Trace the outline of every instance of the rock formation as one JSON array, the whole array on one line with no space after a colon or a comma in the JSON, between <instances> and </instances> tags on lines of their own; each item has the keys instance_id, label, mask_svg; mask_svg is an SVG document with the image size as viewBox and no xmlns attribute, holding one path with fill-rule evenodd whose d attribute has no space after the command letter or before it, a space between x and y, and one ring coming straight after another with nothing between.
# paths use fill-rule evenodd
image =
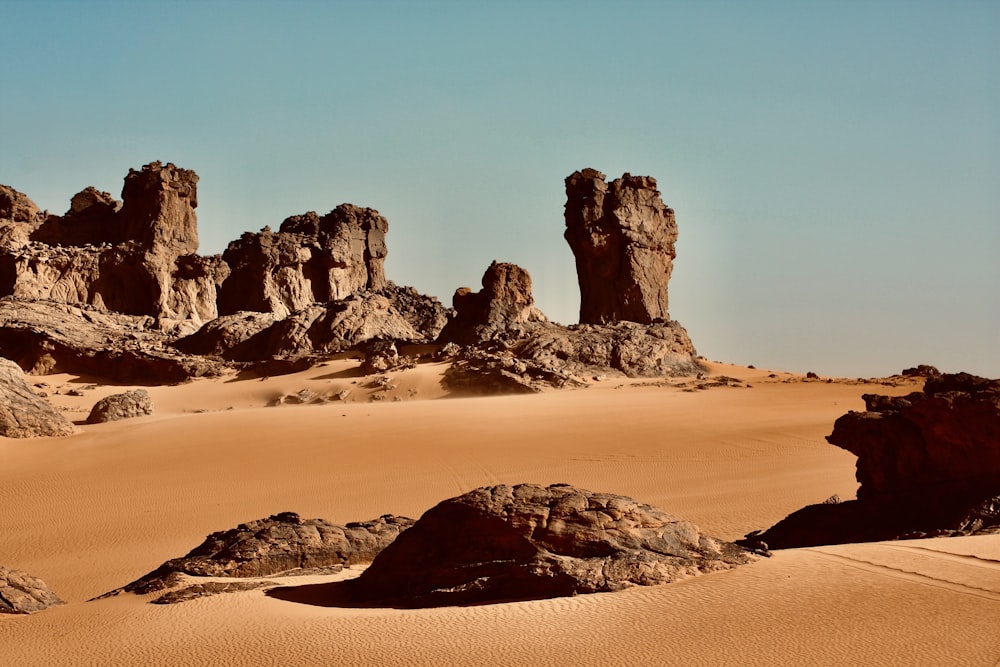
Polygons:
<instances>
[{"instance_id":1,"label":"rock formation","mask_svg":"<svg viewBox=\"0 0 1000 667\"><path fill-rule=\"evenodd\" d=\"M963 373L929 377L922 392L915 392L903 397L864 395L867 412L850 412L837 420L827 441L858 456L857 478L861 486L858 492L859 498L945 482L964 482L969 484L1000 479L1000 380L990 380Z\"/></svg>"},{"instance_id":2,"label":"rock formation","mask_svg":"<svg viewBox=\"0 0 1000 667\"><path fill-rule=\"evenodd\" d=\"M837 420L828 441L857 455L857 478L861 485L857 500L836 504L807 506L762 533L747 536L750 542L761 542L775 548L946 535L961 535L1000 531L1000 380L990 380L963 373L928 376L923 391L901 396L864 395L867 412L850 412Z\"/></svg>"},{"instance_id":3,"label":"rock formation","mask_svg":"<svg viewBox=\"0 0 1000 667\"><path fill-rule=\"evenodd\" d=\"M64 603L43 581L22 571L11 569L0 565L0 614L28 614L43 610Z\"/></svg>"},{"instance_id":4,"label":"rock formation","mask_svg":"<svg viewBox=\"0 0 1000 667\"><path fill-rule=\"evenodd\" d=\"M145 389L138 389L123 393L108 396L98 401L93 407L87 419L87 424L94 424L133 418L149 415L153 412L151 396Z\"/></svg>"},{"instance_id":5,"label":"rock formation","mask_svg":"<svg viewBox=\"0 0 1000 667\"><path fill-rule=\"evenodd\" d=\"M33 392L25 381L21 368L11 360L0 357L0 437L19 438L68 435L74 432L74 426L42 398Z\"/></svg>"},{"instance_id":6,"label":"rock formation","mask_svg":"<svg viewBox=\"0 0 1000 667\"><path fill-rule=\"evenodd\" d=\"M285 219L277 233L266 229L257 234L248 233L230 244L222 257L232 269L232 277L224 284L219 294L219 312L224 315L244 311L272 312L281 317L314 304L344 299L363 290L376 290L386 285L383 264L387 253L385 238L388 222L373 209L344 204L322 217L313 212Z\"/></svg>"},{"instance_id":7,"label":"rock formation","mask_svg":"<svg viewBox=\"0 0 1000 667\"><path fill-rule=\"evenodd\" d=\"M45 217L33 212L23 199L12 197L16 204L0 210L0 238L7 241L0 256L0 294L30 299L51 299L68 303L92 305L125 314L154 316L167 328L189 319L197 323L216 317L216 291L229 272L220 258L197 256L197 175L174 165L152 162L138 171L130 170L123 189L121 205L107 194L90 187L74 196L67 215Z\"/></svg>"},{"instance_id":8,"label":"rock formation","mask_svg":"<svg viewBox=\"0 0 1000 667\"><path fill-rule=\"evenodd\" d=\"M673 266L677 228L673 210L663 205L653 177L624 175L608 184L603 174L593 169L583 169L566 178L565 237L575 256L581 294L580 323L601 324L623 321L650 323L657 320L669 320L667 286Z\"/></svg>"},{"instance_id":9,"label":"rock formation","mask_svg":"<svg viewBox=\"0 0 1000 667\"><path fill-rule=\"evenodd\" d=\"M204 542L184 556L165 562L155 570L120 589L106 593L104 597L126 592L147 594L181 586L186 588L203 586L188 577L223 577L254 578L308 573L316 571L335 572L346 566L369 562L401 533L413 524L413 519L388 515L370 521L351 523L341 527L321 519L302 519L294 512L285 512L242 524L235 528L210 534ZM179 601L196 595L175 595L162 602ZM225 592L207 587L201 594Z\"/></svg>"},{"instance_id":10,"label":"rock formation","mask_svg":"<svg viewBox=\"0 0 1000 667\"><path fill-rule=\"evenodd\" d=\"M543 322L548 319L534 306L531 278L527 271L515 264L493 262L482 276L482 290L477 293L466 287L457 289L453 297L453 307L456 314L441 333L439 340L444 343L451 342L467 344L489 340L501 335L516 335L520 332L519 325L530 322Z\"/></svg>"},{"instance_id":11,"label":"rock formation","mask_svg":"<svg viewBox=\"0 0 1000 667\"><path fill-rule=\"evenodd\" d=\"M355 603L415 607L485 603L517 599L538 599L623 589L635 585L654 585L730 568L751 561L754 557L735 545L711 538L689 523L627 497L586 491L566 485L542 486L523 484L512 487L503 485L478 489L434 506L381 553L358 579L350 583L350 595Z\"/></svg>"},{"instance_id":12,"label":"rock formation","mask_svg":"<svg viewBox=\"0 0 1000 667\"><path fill-rule=\"evenodd\" d=\"M429 343L434 341L446 323L446 311L436 299L422 295L412 288L402 288L389 283L377 290L362 290L338 301L311 305L282 319L270 316L256 316L246 313L221 317L219 322L210 323L194 334L176 341L176 348L194 353L216 353L226 359L238 361L255 361L278 357L293 358L299 356L330 354L357 348L370 341L385 340L403 343Z\"/></svg>"},{"instance_id":13,"label":"rock formation","mask_svg":"<svg viewBox=\"0 0 1000 667\"><path fill-rule=\"evenodd\" d=\"M12 360L28 372L37 374L58 373L73 373L103 377L120 383L150 385L176 383L195 377L218 375L223 369L222 364L210 358L182 354L166 345L172 339L157 327L153 317L122 315L94 307L72 305L51 301L21 299L6 297L0 299L0 355Z\"/></svg>"}]
</instances>

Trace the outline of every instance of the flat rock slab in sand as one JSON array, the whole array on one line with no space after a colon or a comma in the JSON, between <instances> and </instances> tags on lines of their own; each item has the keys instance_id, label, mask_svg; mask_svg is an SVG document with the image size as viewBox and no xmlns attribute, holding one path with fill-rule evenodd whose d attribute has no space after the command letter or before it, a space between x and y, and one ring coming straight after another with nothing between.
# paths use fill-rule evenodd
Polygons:
<instances>
[{"instance_id":1,"label":"flat rock slab in sand","mask_svg":"<svg viewBox=\"0 0 1000 667\"><path fill-rule=\"evenodd\" d=\"M44 582L22 571L6 568L0 564L0 614L27 614L43 610L53 606L63 604L62 600L52 592Z\"/></svg>"},{"instance_id":2,"label":"flat rock slab in sand","mask_svg":"<svg viewBox=\"0 0 1000 667\"><path fill-rule=\"evenodd\" d=\"M130 584L101 596L106 597L125 592L144 594L183 587L157 599L156 603L172 603L218 593L257 588L264 584L191 583L188 577L221 577L252 578L291 574L336 572L345 566L369 562L402 532L414 523L412 519L386 515L370 521L350 523L344 526L336 525L321 519L302 519L294 512L284 512L270 517L241 524L233 529L213 533L200 545L184 556L163 563L160 567Z\"/></svg>"},{"instance_id":3,"label":"flat rock slab in sand","mask_svg":"<svg viewBox=\"0 0 1000 667\"><path fill-rule=\"evenodd\" d=\"M74 432L74 426L42 398L33 392L25 381L21 368L13 361L0 357L0 437L19 438L68 435Z\"/></svg>"},{"instance_id":4,"label":"flat rock slab in sand","mask_svg":"<svg viewBox=\"0 0 1000 667\"><path fill-rule=\"evenodd\" d=\"M619 590L636 585L654 585L676 581L704 573L725 570L752 561L755 557L738 546L705 535L697 527L655 508L620 495L590 492L567 485L542 486L525 484L481 488L436 505L380 554L359 578L347 584L352 604L416 607L476 604L522 599L540 599Z\"/></svg>"}]
</instances>

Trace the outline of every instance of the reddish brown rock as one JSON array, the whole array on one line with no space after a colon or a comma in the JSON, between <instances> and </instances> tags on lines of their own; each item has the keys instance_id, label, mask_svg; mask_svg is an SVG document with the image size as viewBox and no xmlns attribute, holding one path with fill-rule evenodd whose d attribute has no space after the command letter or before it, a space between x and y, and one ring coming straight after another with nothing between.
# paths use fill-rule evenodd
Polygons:
<instances>
[{"instance_id":1,"label":"reddish brown rock","mask_svg":"<svg viewBox=\"0 0 1000 667\"><path fill-rule=\"evenodd\" d=\"M1000 532L1000 382L965 374L929 374L923 391L903 396L865 395L866 412L850 412L837 420L828 441L857 455L857 479L861 484L857 500L836 504L811 505L798 510L764 532L747 535L747 544L764 544L771 548L807 547L816 545Z\"/></svg>"},{"instance_id":2,"label":"reddish brown rock","mask_svg":"<svg viewBox=\"0 0 1000 667\"><path fill-rule=\"evenodd\" d=\"M343 204L321 218L314 211L285 219L277 233L266 229L256 234L247 233L229 245L223 256L233 272L220 291L218 301L220 314L230 314L242 311L272 312L281 317L314 304L344 299L357 292L382 288L386 283L383 264L386 254L385 235L388 230L388 222L373 209Z\"/></svg>"},{"instance_id":3,"label":"reddish brown rock","mask_svg":"<svg viewBox=\"0 0 1000 667\"><path fill-rule=\"evenodd\" d=\"M565 237L575 256L581 295L580 323L596 324L629 321L644 323L669 319L667 286L673 267L677 229L673 210L664 205L653 177L624 175L608 184L603 174L593 169L583 169L566 178Z\"/></svg>"},{"instance_id":4,"label":"reddish brown rock","mask_svg":"<svg viewBox=\"0 0 1000 667\"><path fill-rule=\"evenodd\" d=\"M453 297L453 307L456 314L441 333L440 342L454 342L464 344L488 340L504 334L516 336L524 323L548 321L546 317L534 305L531 278L527 271L516 265L494 261L482 276L482 291L475 292L468 288L458 288Z\"/></svg>"},{"instance_id":5,"label":"reddish brown rock","mask_svg":"<svg viewBox=\"0 0 1000 667\"><path fill-rule=\"evenodd\" d=\"M517 599L535 599L620 590L631 586L662 584L709 572L725 570L754 560L752 555L735 545L704 535L697 527L653 507L619 495L592 492L565 485L542 486L523 484L511 487L504 485L482 488L438 504L379 554L361 577L349 584L354 603L414 607L486 603Z\"/></svg>"},{"instance_id":6,"label":"reddish brown rock","mask_svg":"<svg viewBox=\"0 0 1000 667\"><path fill-rule=\"evenodd\" d=\"M169 163L152 162L138 171L130 170L123 189L123 205L107 194L90 187L75 195L66 216L50 216L44 220L28 214L23 202L19 209L19 218L34 217L28 226L9 231L6 252L0 254L0 294L29 299L51 299L68 303L87 304L130 315L152 315L167 329L187 320L199 323L216 317L216 292L229 270L219 258L203 258L195 255L198 245L196 209L198 175ZM26 228L29 242L22 242Z\"/></svg>"},{"instance_id":7,"label":"reddish brown rock","mask_svg":"<svg viewBox=\"0 0 1000 667\"><path fill-rule=\"evenodd\" d=\"M856 455L860 497L940 483L1000 478L1000 381L960 373L929 377L922 392L915 392L903 397L864 395L867 412L851 412L838 419L827 441Z\"/></svg>"}]
</instances>

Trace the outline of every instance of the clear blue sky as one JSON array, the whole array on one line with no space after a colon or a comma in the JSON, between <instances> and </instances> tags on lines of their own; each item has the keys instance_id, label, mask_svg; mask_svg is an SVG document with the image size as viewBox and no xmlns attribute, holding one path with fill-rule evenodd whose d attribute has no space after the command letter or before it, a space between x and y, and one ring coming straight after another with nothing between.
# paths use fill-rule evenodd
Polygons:
<instances>
[{"instance_id":1,"label":"clear blue sky","mask_svg":"<svg viewBox=\"0 0 1000 667\"><path fill-rule=\"evenodd\" d=\"M686 326L700 352L710 358L765 367L851 376L888 374L921 362L1000 377L1000 2L762 2L193 2L0 1L0 181L28 194L42 207L62 213L73 194L90 184L119 196L126 170L159 158L199 172L201 252L220 252L236 236L308 210L328 211L343 201L376 208L390 220L388 277L449 302L456 286L475 286L491 260L514 261L532 273L538 305L557 322L576 322L579 299L571 253L562 238L565 175L589 165L615 178L625 172L656 176L664 199L677 213L680 237L671 293L671 315Z\"/></svg>"}]
</instances>

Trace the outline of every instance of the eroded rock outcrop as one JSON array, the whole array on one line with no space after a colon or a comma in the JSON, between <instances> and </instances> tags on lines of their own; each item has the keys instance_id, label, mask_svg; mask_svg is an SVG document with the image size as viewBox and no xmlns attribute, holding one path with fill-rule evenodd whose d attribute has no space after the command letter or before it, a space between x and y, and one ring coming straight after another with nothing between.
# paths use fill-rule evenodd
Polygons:
<instances>
[{"instance_id":1,"label":"eroded rock outcrop","mask_svg":"<svg viewBox=\"0 0 1000 667\"><path fill-rule=\"evenodd\" d=\"M43 610L64 603L43 581L22 571L8 568L0 565L0 614L28 614Z\"/></svg>"},{"instance_id":2,"label":"eroded rock outcrop","mask_svg":"<svg viewBox=\"0 0 1000 667\"><path fill-rule=\"evenodd\" d=\"M0 254L0 294L29 299L51 299L68 303L92 305L125 314L154 316L166 329L187 320L199 323L216 317L216 291L228 274L228 267L217 257L201 257L195 254L198 244L196 211L198 178L195 172L155 161L138 170L130 170L124 184L122 204L91 186L74 196L66 216L41 216L19 199L6 223L0 221L0 238L6 239L4 252Z\"/></svg>"},{"instance_id":3,"label":"eroded rock outcrop","mask_svg":"<svg viewBox=\"0 0 1000 667\"><path fill-rule=\"evenodd\" d=\"M697 527L650 506L620 495L591 492L566 485L542 486L523 484L511 487L506 485L482 488L436 505L384 550L358 579L350 582L350 595L355 603L415 607L486 603L517 599L538 599L619 590L632 586L663 584L704 573L725 570L751 561L754 557L735 545L706 536Z\"/></svg>"},{"instance_id":4,"label":"eroded rock outcrop","mask_svg":"<svg viewBox=\"0 0 1000 667\"><path fill-rule=\"evenodd\" d=\"M384 261L387 253L385 238L388 222L373 209L343 204L322 217L313 212L287 218L276 233L266 229L256 234L247 233L229 245L223 256L233 273L219 292L219 312L224 315L244 311L272 312L281 317L316 303L342 300L362 290L376 290L385 286Z\"/></svg>"},{"instance_id":5,"label":"eroded rock outcrop","mask_svg":"<svg viewBox=\"0 0 1000 667\"><path fill-rule=\"evenodd\" d=\"M850 412L837 420L827 441L858 456L857 478L861 485L857 500L836 504L807 506L762 533L749 535L748 539L776 548L934 536L961 535L1000 531L1000 380L991 380L963 373L928 376L924 389L905 396L865 395L866 412Z\"/></svg>"},{"instance_id":6,"label":"eroded rock outcrop","mask_svg":"<svg viewBox=\"0 0 1000 667\"><path fill-rule=\"evenodd\" d=\"M42 398L33 392L26 382L21 368L14 362L6 358L0 357L0 437L20 438L69 435L75 431L73 425Z\"/></svg>"},{"instance_id":7,"label":"eroded rock outcrop","mask_svg":"<svg viewBox=\"0 0 1000 667\"><path fill-rule=\"evenodd\" d=\"M643 323L669 319L667 286L672 271L677 233L674 211L663 204L654 177L625 175L607 184L603 173L588 168L566 177L565 237L575 256L581 294L580 323L601 324L623 321Z\"/></svg>"},{"instance_id":8,"label":"eroded rock outcrop","mask_svg":"<svg viewBox=\"0 0 1000 667\"><path fill-rule=\"evenodd\" d=\"M401 343L429 343L435 340L447 321L446 311L436 299L421 294L412 288L400 287L390 283L377 290L360 290L343 299L322 304L312 304L282 319L269 316L258 317L245 313L220 318L219 322L210 323L194 334L174 343L179 349L192 351L205 350L234 361L254 361L280 357L286 358L335 353L357 348L370 341L383 340Z\"/></svg>"},{"instance_id":9,"label":"eroded rock outcrop","mask_svg":"<svg viewBox=\"0 0 1000 667\"><path fill-rule=\"evenodd\" d=\"M548 320L534 304L531 278L527 271L514 264L493 261L482 277L482 291L476 292L464 287L458 289L453 296L453 307L456 314L441 333L439 341L467 344L489 340L502 335L517 337L521 330L521 325L531 322L543 322Z\"/></svg>"},{"instance_id":10,"label":"eroded rock outcrop","mask_svg":"<svg viewBox=\"0 0 1000 667\"><path fill-rule=\"evenodd\" d=\"M90 424L102 423L134 418L152 414L153 410L151 397L145 389L138 389L108 396L98 401L93 407L86 421Z\"/></svg>"},{"instance_id":11,"label":"eroded rock outcrop","mask_svg":"<svg viewBox=\"0 0 1000 667\"><path fill-rule=\"evenodd\" d=\"M128 592L146 594L175 588L170 597L159 602L166 603L232 590L232 586L207 585L191 577L218 577L255 578L316 572L336 572L345 566L369 562L401 533L414 524L412 519L388 515L369 521L336 525L321 519L303 519L293 512L285 512L242 524L235 528L210 534L204 542L184 556L165 562L155 570L122 588L109 592L102 597ZM245 590L236 583L236 589Z\"/></svg>"},{"instance_id":12,"label":"eroded rock outcrop","mask_svg":"<svg viewBox=\"0 0 1000 667\"><path fill-rule=\"evenodd\" d=\"M858 456L857 477L860 484L859 497L904 490L944 482L969 482L1000 479L1000 380L990 380L963 373L928 377L923 391L899 397L865 394L866 412L849 412L837 420L827 441Z\"/></svg>"},{"instance_id":13,"label":"eroded rock outcrop","mask_svg":"<svg viewBox=\"0 0 1000 667\"><path fill-rule=\"evenodd\" d=\"M101 377L127 384L151 385L176 383L195 377L219 375L224 368L219 361L208 357L182 354L169 346L170 336L156 326L156 320L149 316L132 316L109 312L95 307L79 306L52 301L32 300L4 297L0 301L0 355L14 361L25 371L37 374L72 373Z\"/></svg>"}]
</instances>

